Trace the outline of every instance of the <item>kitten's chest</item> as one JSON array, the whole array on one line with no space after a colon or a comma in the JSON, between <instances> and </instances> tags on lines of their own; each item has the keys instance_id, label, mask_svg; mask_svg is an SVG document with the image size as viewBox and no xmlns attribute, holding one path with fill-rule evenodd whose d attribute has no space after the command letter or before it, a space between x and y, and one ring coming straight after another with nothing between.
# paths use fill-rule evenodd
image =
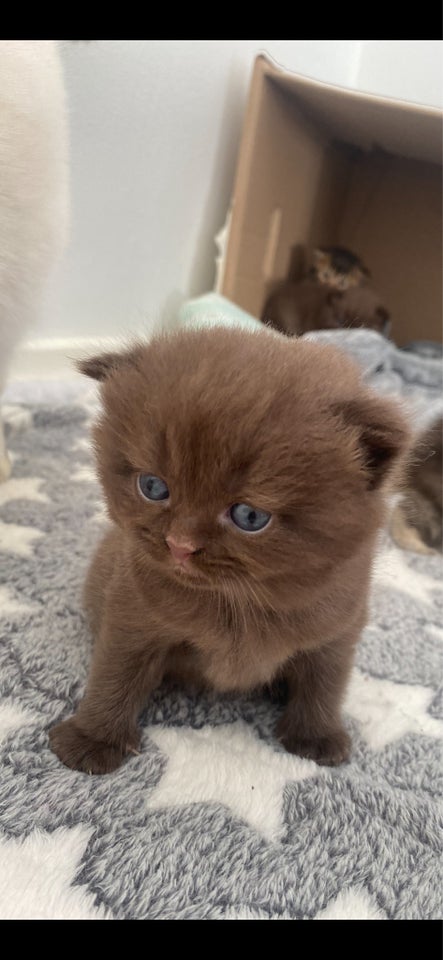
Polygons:
<instances>
[{"instance_id":1,"label":"kitten's chest","mask_svg":"<svg viewBox=\"0 0 443 960\"><path fill-rule=\"evenodd\" d=\"M186 645L182 656L188 661L184 666L189 667L192 657L194 670L198 671L203 681L218 691L245 691L267 684L272 680L279 668L293 652L293 642L289 631L281 632L263 620L245 620L244 624L232 623L223 624L215 618L212 623L201 624L200 630L197 626L186 639Z\"/></svg>"},{"instance_id":2,"label":"kitten's chest","mask_svg":"<svg viewBox=\"0 0 443 960\"><path fill-rule=\"evenodd\" d=\"M149 614L151 629L168 639L169 652L166 671L180 681L200 682L220 691L244 691L267 684L274 678L279 668L296 651L298 631L295 625L266 613L257 608L251 611L230 606L223 599L212 596L196 597L188 593L165 594L160 590L150 595Z\"/></svg>"}]
</instances>

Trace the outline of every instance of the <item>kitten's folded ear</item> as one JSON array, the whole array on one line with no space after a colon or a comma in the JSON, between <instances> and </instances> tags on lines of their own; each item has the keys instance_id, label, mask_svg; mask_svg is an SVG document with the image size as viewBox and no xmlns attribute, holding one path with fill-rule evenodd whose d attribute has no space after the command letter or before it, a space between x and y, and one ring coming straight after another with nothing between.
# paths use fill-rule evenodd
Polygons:
<instances>
[{"instance_id":1,"label":"kitten's folded ear","mask_svg":"<svg viewBox=\"0 0 443 960\"><path fill-rule=\"evenodd\" d=\"M83 374L99 381L104 381L114 372L125 366L134 366L141 353L142 349L141 345L136 345L129 350L122 352L110 352L97 356L76 361L76 365L79 371Z\"/></svg>"},{"instance_id":2,"label":"kitten's folded ear","mask_svg":"<svg viewBox=\"0 0 443 960\"><path fill-rule=\"evenodd\" d=\"M345 424L358 430L358 442L367 478L369 489L376 489L400 463L409 450L411 439L411 432L398 406L394 402L369 394L335 405L334 410L338 413Z\"/></svg>"}]
</instances>

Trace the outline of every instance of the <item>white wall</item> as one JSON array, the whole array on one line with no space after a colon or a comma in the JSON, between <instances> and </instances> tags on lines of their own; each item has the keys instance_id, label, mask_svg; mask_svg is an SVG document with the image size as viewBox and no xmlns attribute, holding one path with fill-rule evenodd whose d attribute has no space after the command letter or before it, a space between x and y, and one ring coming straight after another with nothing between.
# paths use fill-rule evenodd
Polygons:
<instances>
[{"instance_id":1,"label":"white wall","mask_svg":"<svg viewBox=\"0 0 443 960\"><path fill-rule=\"evenodd\" d=\"M98 41L61 44L70 115L71 139L72 228L70 245L53 284L44 317L33 337L109 336L146 329L158 316L170 314L180 300L211 288L214 274L214 235L224 220L231 192L244 107L254 56L263 49L285 67L326 81L439 106L442 99L441 64L443 45L441 41L243 41L146 40L142 41Z\"/></svg>"}]
</instances>

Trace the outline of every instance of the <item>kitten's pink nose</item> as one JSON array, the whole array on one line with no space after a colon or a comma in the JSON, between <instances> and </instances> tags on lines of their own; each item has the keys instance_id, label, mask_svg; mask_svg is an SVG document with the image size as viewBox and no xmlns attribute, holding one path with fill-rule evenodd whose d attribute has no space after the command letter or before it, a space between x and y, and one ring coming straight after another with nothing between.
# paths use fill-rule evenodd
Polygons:
<instances>
[{"instance_id":1,"label":"kitten's pink nose","mask_svg":"<svg viewBox=\"0 0 443 960\"><path fill-rule=\"evenodd\" d=\"M182 562L189 558L193 554L197 552L198 548L192 541L187 540L177 539L170 535L167 535L166 541L173 557L177 561Z\"/></svg>"}]
</instances>

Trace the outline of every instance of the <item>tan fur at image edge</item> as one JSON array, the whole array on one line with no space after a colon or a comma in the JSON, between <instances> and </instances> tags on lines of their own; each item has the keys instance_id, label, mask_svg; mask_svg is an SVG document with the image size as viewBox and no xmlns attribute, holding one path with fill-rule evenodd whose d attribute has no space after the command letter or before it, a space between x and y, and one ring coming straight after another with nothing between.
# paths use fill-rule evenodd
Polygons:
<instances>
[{"instance_id":1,"label":"tan fur at image edge","mask_svg":"<svg viewBox=\"0 0 443 960\"><path fill-rule=\"evenodd\" d=\"M101 774L113 770L140 744L137 717L150 694L165 679L224 692L253 691L283 680L289 699L276 733L286 750L329 765L343 762L349 756L350 740L341 718L341 705L359 636L367 618L367 597L377 532L386 519L386 484L392 481L408 446L408 429L396 404L376 395L363 385L359 367L333 347L284 338L268 332L216 328L177 332L134 347L124 354L111 354L81 362L82 372L101 381L103 412L93 431L98 467L112 523L92 562L85 586L85 606L96 638L87 690L76 714L50 731L51 748L68 767ZM233 524L229 508L241 502L271 514L271 522L259 533L246 533ZM142 497L137 484L140 473L154 474L167 484L169 498L155 503ZM176 562L168 545L173 540L193 546L184 567Z\"/></svg>"},{"instance_id":2,"label":"tan fur at image edge","mask_svg":"<svg viewBox=\"0 0 443 960\"><path fill-rule=\"evenodd\" d=\"M443 549L442 534L442 445L443 419L439 418L415 443L405 474L402 501L394 508L390 521L390 532L397 545L404 549L424 554L430 554Z\"/></svg>"}]
</instances>

